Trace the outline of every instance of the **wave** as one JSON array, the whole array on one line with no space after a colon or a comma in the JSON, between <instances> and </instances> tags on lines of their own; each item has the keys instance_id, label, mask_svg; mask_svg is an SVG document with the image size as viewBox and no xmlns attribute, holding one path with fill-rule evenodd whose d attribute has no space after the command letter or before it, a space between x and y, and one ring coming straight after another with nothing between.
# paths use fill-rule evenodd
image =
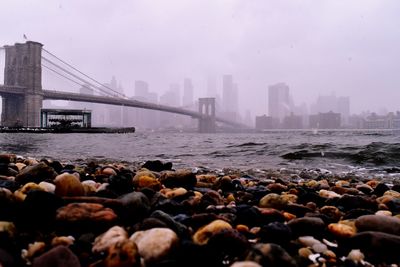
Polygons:
<instances>
[{"instance_id":1,"label":"wave","mask_svg":"<svg viewBox=\"0 0 400 267\"><path fill-rule=\"evenodd\" d=\"M380 142L373 142L364 146L343 146L343 147L331 145L309 145L308 147L303 144L300 147L308 149L295 149L294 151L290 151L280 155L280 157L289 160L301 160L313 158L343 159L358 164L373 164L377 165L392 164L399 164L400 160L400 143L394 143L392 144ZM299 146L294 147L298 148Z\"/></svg>"}]
</instances>

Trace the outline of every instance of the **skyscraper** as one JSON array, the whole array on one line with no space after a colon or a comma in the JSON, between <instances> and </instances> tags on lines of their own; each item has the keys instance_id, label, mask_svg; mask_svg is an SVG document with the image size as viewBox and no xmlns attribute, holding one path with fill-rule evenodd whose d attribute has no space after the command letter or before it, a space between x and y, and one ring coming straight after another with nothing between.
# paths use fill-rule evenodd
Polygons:
<instances>
[{"instance_id":1,"label":"skyscraper","mask_svg":"<svg viewBox=\"0 0 400 267\"><path fill-rule=\"evenodd\" d=\"M191 79L187 78L184 79L183 88L183 103L182 103L185 108L188 108L192 106L193 104L193 93L194 95L193 89L193 85Z\"/></svg>"},{"instance_id":2,"label":"skyscraper","mask_svg":"<svg viewBox=\"0 0 400 267\"><path fill-rule=\"evenodd\" d=\"M284 83L279 83L274 85L270 85L268 88L268 108L269 114L272 118L276 118L282 121L282 119L290 114L290 104L289 87Z\"/></svg>"},{"instance_id":3,"label":"skyscraper","mask_svg":"<svg viewBox=\"0 0 400 267\"><path fill-rule=\"evenodd\" d=\"M228 119L235 120L239 119L238 118L238 108L239 110L238 103L238 86L233 81L233 76L231 75L224 75L223 78L223 82L222 103L222 108L224 116Z\"/></svg>"}]
</instances>

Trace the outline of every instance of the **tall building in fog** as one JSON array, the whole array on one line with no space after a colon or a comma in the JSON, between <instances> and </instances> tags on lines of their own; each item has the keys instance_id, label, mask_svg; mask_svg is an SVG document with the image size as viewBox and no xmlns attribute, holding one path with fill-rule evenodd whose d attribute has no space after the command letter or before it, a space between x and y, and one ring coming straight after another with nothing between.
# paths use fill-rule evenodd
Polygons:
<instances>
[{"instance_id":1,"label":"tall building in fog","mask_svg":"<svg viewBox=\"0 0 400 267\"><path fill-rule=\"evenodd\" d=\"M211 76L207 78L207 97L216 97L217 95L217 80L215 76Z\"/></svg>"},{"instance_id":2,"label":"tall building in fog","mask_svg":"<svg viewBox=\"0 0 400 267\"><path fill-rule=\"evenodd\" d=\"M134 108L132 114L132 120L135 126L140 129L153 129L158 127L159 111L151 110L144 109ZM158 95L149 91L149 85L146 81L136 80L134 86L134 93L135 91L134 99L140 101L154 103L158 103Z\"/></svg>"},{"instance_id":3,"label":"tall building in fog","mask_svg":"<svg viewBox=\"0 0 400 267\"><path fill-rule=\"evenodd\" d=\"M189 108L193 106L194 91L193 87L192 80L188 78L185 78L183 84L183 99L182 104L185 108Z\"/></svg>"},{"instance_id":4,"label":"tall building in fog","mask_svg":"<svg viewBox=\"0 0 400 267\"><path fill-rule=\"evenodd\" d=\"M311 114L326 113L330 112L339 113L341 117L341 126L348 126L349 122L350 112L350 98L348 97L337 97L333 92L331 95L319 96L318 97L316 101L311 107Z\"/></svg>"},{"instance_id":5,"label":"tall building in fog","mask_svg":"<svg viewBox=\"0 0 400 267\"><path fill-rule=\"evenodd\" d=\"M237 84L234 83L232 75L225 75L223 76L222 97L222 109L224 117L228 119L236 121L239 117L238 110L239 110L238 95L238 88Z\"/></svg>"},{"instance_id":6,"label":"tall building in fog","mask_svg":"<svg viewBox=\"0 0 400 267\"><path fill-rule=\"evenodd\" d=\"M290 105L289 86L284 83L279 83L274 85L270 85L268 88L268 107L269 115L270 117L279 119L282 122L283 118L289 115L291 111L290 109Z\"/></svg>"},{"instance_id":7,"label":"tall building in fog","mask_svg":"<svg viewBox=\"0 0 400 267\"><path fill-rule=\"evenodd\" d=\"M337 112L341 114L341 119L342 125L346 125L345 126L349 125L350 109L350 98L348 97L338 97L337 102Z\"/></svg>"}]
</instances>

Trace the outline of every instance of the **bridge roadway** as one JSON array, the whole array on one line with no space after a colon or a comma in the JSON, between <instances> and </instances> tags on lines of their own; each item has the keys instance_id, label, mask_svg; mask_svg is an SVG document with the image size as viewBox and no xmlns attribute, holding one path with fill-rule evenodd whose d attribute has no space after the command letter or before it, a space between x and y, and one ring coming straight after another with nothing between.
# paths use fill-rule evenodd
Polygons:
<instances>
[{"instance_id":1,"label":"bridge roadway","mask_svg":"<svg viewBox=\"0 0 400 267\"><path fill-rule=\"evenodd\" d=\"M62 100L84 102L96 103L123 106L133 107L160 111L190 116L197 119L204 119L208 117L207 115L197 112L180 108L150 103L134 100L115 97L102 96L88 95L76 93L64 92L52 90L42 90L43 99L56 100ZM14 86L0 85L0 95L5 94L23 95L27 93L26 88ZM222 123L235 127L242 128L248 128L245 125L227 120L222 118L216 117L215 120Z\"/></svg>"}]
</instances>

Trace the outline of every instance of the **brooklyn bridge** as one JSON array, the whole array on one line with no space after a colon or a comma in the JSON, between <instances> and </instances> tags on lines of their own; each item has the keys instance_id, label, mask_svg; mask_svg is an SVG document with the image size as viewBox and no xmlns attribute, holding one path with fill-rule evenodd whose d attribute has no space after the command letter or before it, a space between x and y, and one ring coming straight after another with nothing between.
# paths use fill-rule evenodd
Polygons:
<instances>
[{"instance_id":1,"label":"brooklyn bridge","mask_svg":"<svg viewBox=\"0 0 400 267\"><path fill-rule=\"evenodd\" d=\"M161 111L189 116L198 120L198 132L211 133L216 131L216 122L223 123L236 128L241 128L245 126L239 123L221 118L216 115L214 98L199 98L198 105L198 112L182 108L134 100L128 98L124 95L107 87L102 85L94 79L74 68L77 71L82 74L84 78L78 77L67 69L62 67L48 57L43 56L43 52L50 54L57 58L57 56L44 49L41 43L30 41L23 43L17 43L14 45L7 45L2 47L5 51L4 80L4 85L0 85L0 94L2 98L2 104L1 125L7 127L13 127L17 125L24 127L40 127L40 115L43 103L43 100L62 100L97 103ZM66 79L76 78L73 82L83 85L89 85L98 90L101 95L95 95L81 94L57 90L57 88L45 89L42 88L42 68L45 68L56 73Z\"/></svg>"}]
</instances>

